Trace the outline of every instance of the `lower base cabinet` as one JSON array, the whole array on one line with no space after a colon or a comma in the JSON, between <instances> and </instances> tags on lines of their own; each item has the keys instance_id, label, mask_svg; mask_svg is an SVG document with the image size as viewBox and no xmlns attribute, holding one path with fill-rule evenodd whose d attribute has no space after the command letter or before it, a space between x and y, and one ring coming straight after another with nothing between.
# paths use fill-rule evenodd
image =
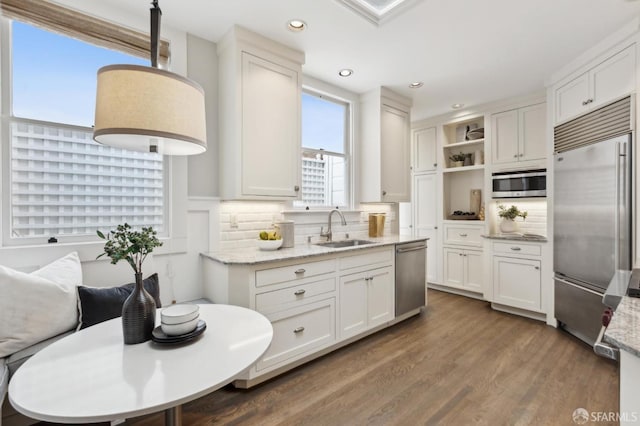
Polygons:
<instances>
[{"instance_id":1,"label":"lower base cabinet","mask_svg":"<svg viewBox=\"0 0 640 426\"><path fill-rule=\"evenodd\" d=\"M541 311L542 307L541 302L541 264L540 260L518 258L498 256L493 256L493 262L494 294L494 302L506 305L533 311Z\"/></svg>"},{"instance_id":2,"label":"lower base cabinet","mask_svg":"<svg viewBox=\"0 0 640 426\"><path fill-rule=\"evenodd\" d=\"M335 297L325 300L282 312L267 315L273 326L273 339L269 348L256 365L257 372L311 350L325 346L335 341Z\"/></svg>"},{"instance_id":3,"label":"lower base cabinet","mask_svg":"<svg viewBox=\"0 0 640 426\"><path fill-rule=\"evenodd\" d=\"M340 310L340 338L346 338L351 337L390 320L394 318L395 303L394 292L394 272L392 267L384 267L368 271L347 275L340 278L340 295L341 299Z\"/></svg>"},{"instance_id":4,"label":"lower base cabinet","mask_svg":"<svg viewBox=\"0 0 640 426\"><path fill-rule=\"evenodd\" d=\"M443 250L444 260L444 285L474 292L482 293L483 289L483 252L479 250L471 250L445 247Z\"/></svg>"}]
</instances>

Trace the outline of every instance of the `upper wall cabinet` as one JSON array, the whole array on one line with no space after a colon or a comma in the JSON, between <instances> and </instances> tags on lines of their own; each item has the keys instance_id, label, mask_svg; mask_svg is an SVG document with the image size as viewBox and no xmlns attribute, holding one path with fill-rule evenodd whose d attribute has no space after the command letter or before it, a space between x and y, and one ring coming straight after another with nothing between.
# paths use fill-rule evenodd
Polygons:
<instances>
[{"instance_id":1,"label":"upper wall cabinet","mask_svg":"<svg viewBox=\"0 0 640 426\"><path fill-rule=\"evenodd\" d=\"M492 115L492 165L526 165L529 161L544 159L546 146L546 104L542 103L499 113Z\"/></svg>"},{"instance_id":2,"label":"upper wall cabinet","mask_svg":"<svg viewBox=\"0 0 640 426\"><path fill-rule=\"evenodd\" d=\"M359 167L360 171L360 180L361 202L401 202L410 200L410 113L411 101L384 88L380 88L363 95L361 99L361 143Z\"/></svg>"},{"instance_id":3,"label":"upper wall cabinet","mask_svg":"<svg viewBox=\"0 0 640 426\"><path fill-rule=\"evenodd\" d=\"M419 173L429 171L435 171L437 167L437 132L435 127L430 127L428 128L412 130L413 146L413 155L412 168L415 173Z\"/></svg>"},{"instance_id":4,"label":"upper wall cabinet","mask_svg":"<svg viewBox=\"0 0 640 426\"><path fill-rule=\"evenodd\" d=\"M298 197L300 184L301 96L302 65L305 61L303 53L264 38L236 25L218 44L219 73L219 164L221 197L225 199L266 199L275 200L294 199Z\"/></svg>"},{"instance_id":5,"label":"upper wall cabinet","mask_svg":"<svg viewBox=\"0 0 640 426\"><path fill-rule=\"evenodd\" d=\"M575 117L596 107L634 91L636 83L635 70L636 62L635 43L625 49L614 54L590 69L586 72L556 88L554 92L555 102L555 115L554 120L556 124Z\"/></svg>"}]
</instances>

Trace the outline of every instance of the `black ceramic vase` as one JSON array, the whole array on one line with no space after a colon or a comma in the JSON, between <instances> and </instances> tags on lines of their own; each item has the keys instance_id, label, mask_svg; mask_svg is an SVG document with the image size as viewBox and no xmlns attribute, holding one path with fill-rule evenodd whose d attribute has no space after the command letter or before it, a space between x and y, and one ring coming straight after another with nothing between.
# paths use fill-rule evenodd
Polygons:
<instances>
[{"instance_id":1,"label":"black ceramic vase","mask_svg":"<svg viewBox=\"0 0 640 426\"><path fill-rule=\"evenodd\" d=\"M123 305L122 314L122 321L124 341L125 344L135 344L144 342L150 340L155 326L156 308L155 302L151 295L145 290L143 284L142 273L135 273L136 282L133 291L125 301Z\"/></svg>"}]
</instances>

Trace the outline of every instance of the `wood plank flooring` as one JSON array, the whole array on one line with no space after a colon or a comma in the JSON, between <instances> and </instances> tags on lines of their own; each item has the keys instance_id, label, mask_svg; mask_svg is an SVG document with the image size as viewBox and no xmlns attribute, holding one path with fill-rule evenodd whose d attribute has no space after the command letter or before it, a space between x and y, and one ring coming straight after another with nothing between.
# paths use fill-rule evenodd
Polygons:
<instances>
[{"instance_id":1,"label":"wood plank flooring","mask_svg":"<svg viewBox=\"0 0 640 426\"><path fill-rule=\"evenodd\" d=\"M540 322L492 310L487 303L430 289L428 307L425 313L339 350L251 389L242 391L229 386L184 406L183 421L185 425L433 425L573 425L572 412L579 407L592 411L618 412L618 365L594 354L591 348L573 337ZM156 414L127 421L129 425L156 425L162 422L162 414Z\"/></svg>"}]
</instances>

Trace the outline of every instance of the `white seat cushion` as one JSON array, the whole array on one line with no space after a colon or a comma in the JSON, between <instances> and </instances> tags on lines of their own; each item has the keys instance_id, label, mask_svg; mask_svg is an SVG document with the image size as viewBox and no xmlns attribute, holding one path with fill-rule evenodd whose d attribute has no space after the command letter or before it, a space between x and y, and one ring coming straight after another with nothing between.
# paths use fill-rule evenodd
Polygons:
<instances>
[{"instance_id":1,"label":"white seat cushion","mask_svg":"<svg viewBox=\"0 0 640 426\"><path fill-rule=\"evenodd\" d=\"M76 287L82 284L82 272L78 254L74 252L51 263L36 271L29 274L0 266L0 332L0 359L41 341L73 329L77 323Z\"/></svg>"}]
</instances>

